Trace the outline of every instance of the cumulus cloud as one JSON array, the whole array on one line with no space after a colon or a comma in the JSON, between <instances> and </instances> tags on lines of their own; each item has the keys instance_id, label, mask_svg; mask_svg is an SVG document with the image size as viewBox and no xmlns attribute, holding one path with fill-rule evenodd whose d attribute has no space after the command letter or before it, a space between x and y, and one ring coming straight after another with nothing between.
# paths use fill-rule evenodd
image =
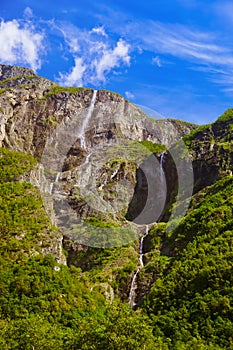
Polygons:
<instances>
[{"instance_id":1,"label":"cumulus cloud","mask_svg":"<svg viewBox=\"0 0 233 350\"><path fill-rule=\"evenodd\" d=\"M0 24L0 62L7 64L20 64L28 66L35 70L39 69L41 66L41 53L44 49L43 44L44 35L40 33L35 31L33 25L29 22L25 23L21 25L20 21L14 20L6 22L3 19Z\"/></svg>"},{"instance_id":2,"label":"cumulus cloud","mask_svg":"<svg viewBox=\"0 0 233 350\"><path fill-rule=\"evenodd\" d=\"M96 73L96 77L98 81L104 82L105 80L105 74L109 72L112 68L119 67L122 62L127 64L128 66L130 62L130 57L128 53L129 51L130 46L124 41L120 39L117 43L114 49L103 48L102 56L98 58L100 59L95 59L93 63Z\"/></svg>"},{"instance_id":3,"label":"cumulus cloud","mask_svg":"<svg viewBox=\"0 0 233 350\"><path fill-rule=\"evenodd\" d=\"M98 85L105 82L109 74L122 66L130 66L130 45L125 41L120 38L114 41L110 39L105 32L103 27L96 27L89 31L78 29L80 28L64 25L59 27L59 29L62 33L65 41L68 47L69 52L72 56L75 64L69 73L59 72L58 82L64 85L85 85L89 83L96 85Z\"/></svg>"},{"instance_id":4,"label":"cumulus cloud","mask_svg":"<svg viewBox=\"0 0 233 350\"><path fill-rule=\"evenodd\" d=\"M59 80L65 84L63 85L71 86L75 85L82 86L83 84L83 76L87 67L86 66L83 62L83 59L78 57L74 58L75 64L70 73L63 73L65 74L60 73L60 75Z\"/></svg>"}]
</instances>

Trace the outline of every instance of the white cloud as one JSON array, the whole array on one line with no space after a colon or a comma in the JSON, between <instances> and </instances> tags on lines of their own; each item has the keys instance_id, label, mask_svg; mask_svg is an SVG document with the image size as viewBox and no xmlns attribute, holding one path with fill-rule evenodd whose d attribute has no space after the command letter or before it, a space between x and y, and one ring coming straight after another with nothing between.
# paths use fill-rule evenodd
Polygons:
<instances>
[{"instance_id":1,"label":"white cloud","mask_svg":"<svg viewBox=\"0 0 233 350\"><path fill-rule=\"evenodd\" d=\"M164 24L150 20L147 24L144 23L145 30L143 32L141 23L131 25L131 28L127 27L135 41L140 41L143 49L156 53L165 54L181 58L191 62L195 62L199 64L229 64L233 65L232 51L231 53L228 48L215 43L216 39L211 34L193 30L177 24Z\"/></svg>"},{"instance_id":2,"label":"white cloud","mask_svg":"<svg viewBox=\"0 0 233 350\"><path fill-rule=\"evenodd\" d=\"M73 26L65 24L59 26L59 29L63 35L68 48L69 53L73 56L74 64L71 73L59 73L59 83L65 85L81 85L81 83L85 85L91 83L95 85L98 85L105 82L110 73L124 65L129 66L130 64L130 46L126 41L119 39L112 41L104 31L103 27L96 27L89 31L83 30Z\"/></svg>"},{"instance_id":3,"label":"white cloud","mask_svg":"<svg viewBox=\"0 0 233 350\"><path fill-rule=\"evenodd\" d=\"M122 62L128 65L130 64L130 60L129 51L130 46L124 41L120 39L117 43L114 49L104 49L102 55L99 59L95 59L93 63L94 66L96 71L96 77L98 81L103 82L105 81L105 75L112 69L116 67L119 67Z\"/></svg>"},{"instance_id":4,"label":"white cloud","mask_svg":"<svg viewBox=\"0 0 233 350\"><path fill-rule=\"evenodd\" d=\"M26 7L24 11L24 16L28 18L34 17L33 16L33 12L31 8L30 7Z\"/></svg>"},{"instance_id":5,"label":"white cloud","mask_svg":"<svg viewBox=\"0 0 233 350\"><path fill-rule=\"evenodd\" d=\"M134 94L128 91L126 91L125 94L126 98L130 100L133 100L135 98Z\"/></svg>"},{"instance_id":6,"label":"white cloud","mask_svg":"<svg viewBox=\"0 0 233 350\"><path fill-rule=\"evenodd\" d=\"M153 57L152 62L152 63L157 65L159 68L162 67L161 61L159 57L160 56L155 56L157 57Z\"/></svg>"},{"instance_id":7,"label":"white cloud","mask_svg":"<svg viewBox=\"0 0 233 350\"><path fill-rule=\"evenodd\" d=\"M86 67L83 63L83 62L82 58L77 57L73 60L75 60L75 64L70 73L66 73L64 74L60 73L60 77L59 79L62 84L66 86L74 86L72 85L82 86L83 84L83 76L86 69Z\"/></svg>"},{"instance_id":8,"label":"white cloud","mask_svg":"<svg viewBox=\"0 0 233 350\"><path fill-rule=\"evenodd\" d=\"M41 67L41 54L44 50L43 43L42 44L44 38L42 34L34 31L33 25L29 22L22 26L21 26L19 21L15 20L10 21L6 22L3 19L0 24L0 62L7 64L18 64L27 65L36 70Z\"/></svg>"},{"instance_id":9,"label":"white cloud","mask_svg":"<svg viewBox=\"0 0 233 350\"><path fill-rule=\"evenodd\" d=\"M144 52L151 52L155 58L151 61L160 67L162 61L170 64L178 59L186 63L183 69L201 70L206 74L205 78L219 84L224 80L221 75L227 74L232 75L233 67L233 48L230 33L224 32L222 33L217 31L213 32L206 30L201 31L200 29L175 23L166 23L150 20L141 21L126 17L123 13L117 12L109 9L108 16L104 15L99 16L99 20L111 29L112 32L125 37L131 46L131 50L135 50L139 48ZM222 13L227 12L229 17L233 19L232 11L233 6L231 2L227 1L223 2L218 1L219 8L223 5ZM201 2L193 0L191 4L199 6ZM186 3L186 1L181 0L181 2Z\"/></svg>"},{"instance_id":10,"label":"white cloud","mask_svg":"<svg viewBox=\"0 0 233 350\"><path fill-rule=\"evenodd\" d=\"M80 47L78 43L78 39L76 38L72 38L69 40L69 44L70 50L72 53L78 53L80 51Z\"/></svg>"},{"instance_id":11,"label":"white cloud","mask_svg":"<svg viewBox=\"0 0 233 350\"><path fill-rule=\"evenodd\" d=\"M96 27L92 28L91 32L95 33L99 35L101 35L105 37L109 37L108 36L105 31L104 28L105 27L100 26L102 27Z\"/></svg>"}]
</instances>

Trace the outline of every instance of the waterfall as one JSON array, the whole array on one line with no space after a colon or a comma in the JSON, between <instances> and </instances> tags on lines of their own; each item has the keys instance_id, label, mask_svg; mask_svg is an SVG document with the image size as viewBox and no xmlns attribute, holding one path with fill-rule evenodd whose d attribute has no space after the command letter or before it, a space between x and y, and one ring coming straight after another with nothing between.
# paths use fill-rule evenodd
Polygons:
<instances>
[{"instance_id":1,"label":"waterfall","mask_svg":"<svg viewBox=\"0 0 233 350\"><path fill-rule=\"evenodd\" d=\"M136 279L140 269L138 269L134 275L132 280L131 285L129 296L129 303L132 308L135 307L136 303L135 304L136 292L137 285L136 283Z\"/></svg>"},{"instance_id":2,"label":"waterfall","mask_svg":"<svg viewBox=\"0 0 233 350\"><path fill-rule=\"evenodd\" d=\"M148 225L146 225L146 231L144 235L142 237L140 241L140 246L139 255L140 253L139 258L141 267L144 267L143 258L143 246L145 237L148 235L149 231Z\"/></svg>"},{"instance_id":3,"label":"waterfall","mask_svg":"<svg viewBox=\"0 0 233 350\"><path fill-rule=\"evenodd\" d=\"M140 268L138 268L136 272L135 272L132 280L131 285L129 296L129 303L132 308L134 308L136 305L135 301L136 297L136 293L137 285L136 280L140 269L144 267L143 257L144 253L143 255L144 240L146 236L147 236L149 232L149 228L147 224L146 226L146 230L145 234L141 237L140 241L139 254Z\"/></svg>"},{"instance_id":4,"label":"waterfall","mask_svg":"<svg viewBox=\"0 0 233 350\"><path fill-rule=\"evenodd\" d=\"M58 182L61 174L59 171L56 175L55 181L50 183L50 189L49 193L52 194L53 192L54 184Z\"/></svg>"},{"instance_id":5,"label":"waterfall","mask_svg":"<svg viewBox=\"0 0 233 350\"><path fill-rule=\"evenodd\" d=\"M166 181L165 174L163 168L163 166L165 158L165 152L162 152L160 159L160 196L161 210L161 214L166 203L167 186Z\"/></svg>"},{"instance_id":6,"label":"waterfall","mask_svg":"<svg viewBox=\"0 0 233 350\"><path fill-rule=\"evenodd\" d=\"M61 174L62 173L58 172L55 179L55 183L58 182Z\"/></svg>"},{"instance_id":7,"label":"waterfall","mask_svg":"<svg viewBox=\"0 0 233 350\"><path fill-rule=\"evenodd\" d=\"M163 163L163 162L165 154L165 152L162 152L160 160L160 178L161 184L163 183L164 179Z\"/></svg>"},{"instance_id":8,"label":"waterfall","mask_svg":"<svg viewBox=\"0 0 233 350\"><path fill-rule=\"evenodd\" d=\"M81 147L86 150L86 144L85 131L92 114L94 109L96 99L97 91L98 90L94 90L91 101L89 108L88 108L86 116L81 127L80 135L80 139Z\"/></svg>"},{"instance_id":9,"label":"waterfall","mask_svg":"<svg viewBox=\"0 0 233 350\"><path fill-rule=\"evenodd\" d=\"M93 153L89 153L86 157L85 162L84 164L88 164L91 156L92 154Z\"/></svg>"}]
</instances>

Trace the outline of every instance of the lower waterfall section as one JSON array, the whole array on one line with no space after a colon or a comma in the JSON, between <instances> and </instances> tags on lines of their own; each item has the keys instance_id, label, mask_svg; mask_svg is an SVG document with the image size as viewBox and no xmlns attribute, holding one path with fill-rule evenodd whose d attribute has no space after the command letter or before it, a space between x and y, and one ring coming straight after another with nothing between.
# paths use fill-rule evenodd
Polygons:
<instances>
[{"instance_id":1,"label":"lower waterfall section","mask_svg":"<svg viewBox=\"0 0 233 350\"><path fill-rule=\"evenodd\" d=\"M146 226L146 231L144 235L142 236L140 240L139 255L140 266L134 274L132 279L131 284L129 296L129 305L133 308L137 307L136 306L136 299L137 281L137 277L142 267L143 269L144 265L143 258L144 253L143 255L144 240L146 236L147 236L149 232L149 228L147 224Z\"/></svg>"}]
</instances>

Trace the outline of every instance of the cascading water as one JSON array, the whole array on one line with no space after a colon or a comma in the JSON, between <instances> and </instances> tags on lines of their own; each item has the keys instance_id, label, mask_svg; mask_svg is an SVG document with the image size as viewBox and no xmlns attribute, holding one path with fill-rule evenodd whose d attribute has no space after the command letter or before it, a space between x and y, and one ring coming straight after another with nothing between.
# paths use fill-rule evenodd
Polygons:
<instances>
[{"instance_id":1,"label":"cascading water","mask_svg":"<svg viewBox=\"0 0 233 350\"><path fill-rule=\"evenodd\" d=\"M53 192L54 184L58 182L61 174L59 171L56 175L55 181L50 183L50 194L54 193Z\"/></svg>"},{"instance_id":2,"label":"cascading water","mask_svg":"<svg viewBox=\"0 0 233 350\"><path fill-rule=\"evenodd\" d=\"M129 305L133 308L135 307L136 303L135 304L136 292L137 287L136 280L136 279L140 269L138 269L135 273L132 280L131 285L129 296Z\"/></svg>"},{"instance_id":3,"label":"cascading water","mask_svg":"<svg viewBox=\"0 0 233 350\"><path fill-rule=\"evenodd\" d=\"M80 135L80 139L81 147L86 150L87 149L86 144L85 131L89 121L92 115L94 108L96 99L97 91L98 90L94 90L90 105L87 112L86 116L81 127Z\"/></svg>"},{"instance_id":4,"label":"cascading water","mask_svg":"<svg viewBox=\"0 0 233 350\"><path fill-rule=\"evenodd\" d=\"M84 164L88 164L91 156L92 154L93 153L89 153L86 157L85 162Z\"/></svg>"},{"instance_id":5,"label":"cascading water","mask_svg":"<svg viewBox=\"0 0 233 350\"><path fill-rule=\"evenodd\" d=\"M141 266L142 267L144 267L143 256L144 255L143 252L143 246L145 237L148 235L149 231L148 225L146 225L146 230L145 235L141 238L140 243L140 248L139 252L140 254L139 258Z\"/></svg>"},{"instance_id":6,"label":"cascading water","mask_svg":"<svg viewBox=\"0 0 233 350\"><path fill-rule=\"evenodd\" d=\"M136 281L138 273L139 273L140 269L144 267L143 257L144 253L143 255L144 240L146 236L147 236L149 232L149 228L147 224L146 226L146 231L145 233L140 240L139 255L140 266L134 274L131 284L131 286L129 296L129 303L132 308L134 308L136 305L135 301L136 297L136 293L137 285Z\"/></svg>"},{"instance_id":7,"label":"cascading water","mask_svg":"<svg viewBox=\"0 0 233 350\"><path fill-rule=\"evenodd\" d=\"M166 183L165 172L164 174L163 166L165 158L165 153L164 151L161 155L160 160L160 189L161 207L161 212L166 203L166 189L167 191Z\"/></svg>"},{"instance_id":8,"label":"cascading water","mask_svg":"<svg viewBox=\"0 0 233 350\"><path fill-rule=\"evenodd\" d=\"M161 182L163 182L164 176L163 168L163 164L165 153L166 152L162 152L160 160L160 176Z\"/></svg>"}]
</instances>

